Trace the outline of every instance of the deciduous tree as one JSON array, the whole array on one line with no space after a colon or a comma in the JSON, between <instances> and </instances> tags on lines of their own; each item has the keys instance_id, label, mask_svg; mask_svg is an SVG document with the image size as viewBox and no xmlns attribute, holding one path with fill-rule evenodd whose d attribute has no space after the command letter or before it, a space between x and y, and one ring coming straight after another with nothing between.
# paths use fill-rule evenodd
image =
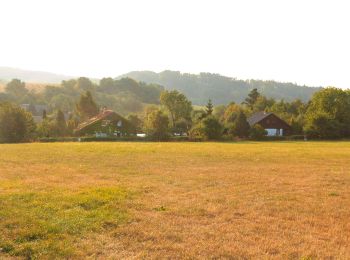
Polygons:
<instances>
[{"instance_id":1,"label":"deciduous tree","mask_svg":"<svg viewBox=\"0 0 350 260\"><path fill-rule=\"evenodd\" d=\"M91 92L87 91L86 92L86 93L82 95L81 96L79 101L76 106L77 111L81 118L81 119L85 120L98 114L98 109L97 105L93 99Z\"/></svg>"},{"instance_id":2,"label":"deciduous tree","mask_svg":"<svg viewBox=\"0 0 350 260\"><path fill-rule=\"evenodd\" d=\"M146 114L144 124L144 129L147 135L154 139L159 141L167 138L169 133L169 120L168 118L162 111L158 110L152 110L154 111L150 111L150 113Z\"/></svg>"},{"instance_id":3,"label":"deciduous tree","mask_svg":"<svg viewBox=\"0 0 350 260\"><path fill-rule=\"evenodd\" d=\"M160 99L161 105L165 107L169 113L171 121L171 124L174 128L176 122L180 119L182 118L187 119L191 119L192 103L186 97L186 96L179 92L175 90L173 91L163 91L160 96Z\"/></svg>"},{"instance_id":4,"label":"deciduous tree","mask_svg":"<svg viewBox=\"0 0 350 260\"><path fill-rule=\"evenodd\" d=\"M0 142L20 142L27 141L34 137L35 131L35 124L33 120L32 115L28 112L16 105L7 103L2 103L4 104L0 104Z\"/></svg>"}]
</instances>

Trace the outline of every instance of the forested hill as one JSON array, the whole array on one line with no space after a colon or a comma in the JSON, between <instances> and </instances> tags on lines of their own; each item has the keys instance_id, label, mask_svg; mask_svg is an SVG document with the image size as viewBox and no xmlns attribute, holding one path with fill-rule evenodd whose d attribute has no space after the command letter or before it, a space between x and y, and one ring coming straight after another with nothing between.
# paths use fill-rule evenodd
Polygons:
<instances>
[{"instance_id":1,"label":"forested hill","mask_svg":"<svg viewBox=\"0 0 350 260\"><path fill-rule=\"evenodd\" d=\"M158 73L147 71L134 71L121 76L118 78L129 77L138 81L142 81L148 83L154 83L162 85L167 89L176 89L185 94L194 104L199 105L207 104L208 98L211 98L215 104L226 104L233 101L240 102L244 100L251 89L256 88L258 89L260 93L270 98L289 101L296 99L300 99L303 101L308 101L315 92L320 90L320 88L313 87L301 86L291 83L284 83L273 81L251 80L240 80L219 75L220 74L200 73L199 75L186 73L181 73L177 71L165 71Z\"/></svg>"}]
</instances>

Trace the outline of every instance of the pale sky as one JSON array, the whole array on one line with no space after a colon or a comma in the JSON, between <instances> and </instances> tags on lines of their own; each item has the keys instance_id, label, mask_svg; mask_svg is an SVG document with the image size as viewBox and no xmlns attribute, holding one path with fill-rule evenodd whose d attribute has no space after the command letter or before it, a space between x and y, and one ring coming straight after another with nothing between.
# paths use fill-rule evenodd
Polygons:
<instances>
[{"instance_id":1,"label":"pale sky","mask_svg":"<svg viewBox=\"0 0 350 260\"><path fill-rule=\"evenodd\" d=\"M331 0L327 1L319 0L215 0L210 1L202 0L109 0L0 0L0 65L27 69L53 72L66 75L95 77L116 76L134 70L150 70L158 72L167 69L193 73L210 72L243 79L270 79L314 86L332 86L350 88L350 5L349 1Z\"/></svg>"}]
</instances>

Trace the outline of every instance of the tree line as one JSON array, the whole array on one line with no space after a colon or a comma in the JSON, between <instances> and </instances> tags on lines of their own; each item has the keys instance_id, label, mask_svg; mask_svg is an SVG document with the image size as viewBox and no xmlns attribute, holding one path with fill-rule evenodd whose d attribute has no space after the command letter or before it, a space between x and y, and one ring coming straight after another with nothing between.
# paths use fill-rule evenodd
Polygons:
<instances>
[{"instance_id":1,"label":"tree line","mask_svg":"<svg viewBox=\"0 0 350 260\"><path fill-rule=\"evenodd\" d=\"M264 96L255 88L251 90L242 103L231 102L226 105L214 105L209 98L205 107L193 106L191 101L182 93L176 90L165 90L160 86L148 85L144 83L139 83L130 79L116 80L109 78L103 79L98 85L85 78L80 78L69 82L63 81L61 86L47 86L42 93L32 93L25 88L25 83L18 80L13 80L7 84L5 91L0 97L0 138L0 142L16 142L31 141L43 137L66 137L74 135L74 130L78 124L99 113L101 107L111 108L117 112L118 104L114 104L115 100L109 106L99 102L101 93L133 93L143 100L154 104L143 103L139 110L128 113L127 119L136 126L139 132L143 132L155 140L163 140L173 136L187 136L191 139L200 140L213 140L241 138L260 139L266 134L264 129L258 125L251 127L246 119L257 111L273 112L291 125L293 135L305 135L311 138L329 139L350 137L350 91L331 87L322 89L314 94L310 101L306 102L296 99L292 101L278 100ZM35 124L31 113L18 106L22 101L16 101L10 98L3 98L10 96L24 99L32 95L36 98L45 98L50 101L50 111L42 111L42 122ZM60 99L59 106L53 101ZM140 91L140 87L146 89Z\"/></svg>"},{"instance_id":2,"label":"tree line","mask_svg":"<svg viewBox=\"0 0 350 260\"><path fill-rule=\"evenodd\" d=\"M103 78L97 84L86 77L79 77L81 78L64 81L59 85L47 85L42 91L30 90L27 88L25 83L18 79L14 79L5 86L5 91L0 93L0 103L5 101L17 104L39 104L48 106L48 112L60 110L66 113L74 111L76 101L84 92L89 91L99 105L108 107L124 115L131 113L137 113L142 111L145 104L158 104L160 93L165 89L161 86L156 84L147 84L142 82L138 82L129 78L125 78L117 80L112 78Z\"/></svg>"},{"instance_id":3,"label":"tree line","mask_svg":"<svg viewBox=\"0 0 350 260\"><path fill-rule=\"evenodd\" d=\"M178 71L171 71L167 70L159 73L157 73L150 71L134 71L121 76L122 77L129 77L139 81L143 81L149 83L156 83L164 86L166 90L177 90L184 94L196 105L205 105L209 97L217 104L227 104L233 101L237 103L243 102L250 90L255 88L263 95L279 100L283 99L287 101L292 101L296 99L300 99L305 102L309 101L313 94L322 88L302 86L291 83L285 83L268 80L242 80L211 73L202 73L198 74L182 73Z\"/></svg>"}]
</instances>

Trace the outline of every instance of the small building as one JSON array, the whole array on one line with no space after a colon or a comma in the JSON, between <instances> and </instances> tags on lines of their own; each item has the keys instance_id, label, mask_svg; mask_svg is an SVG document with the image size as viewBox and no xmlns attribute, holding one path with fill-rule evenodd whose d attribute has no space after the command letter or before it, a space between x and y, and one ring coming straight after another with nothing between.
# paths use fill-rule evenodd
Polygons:
<instances>
[{"instance_id":1,"label":"small building","mask_svg":"<svg viewBox=\"0 0 350 260\"><path fill-rule=\"evenodd\" d=\"M136 127L129 121L120 115L110 110L102 110L99 114L78 125L78 127L74 130L75 134L79 136L90 135L95 135L96 137L119 136L125 136L136 135Z\"/></svg>"},{"instance_id":2,"label":"small building","mask_svg":"<svg viewBox=\"0 0 350 260\"><path fill-rule=\"evenodd\" d=\"M273 113L269 112L257 112L247 119L248 122L251 127L257 124L258 124L264 128L267 132L267 136L283 136L291 134L291 126Z\"/></svg>"},{"instance_id":3,"label":"small building","mask_svg":"<svg viewBox=\"0 0 350 260\"><path fill-rule=\"evenodd\" d=\"M27 111L32 113L34 117L35 116L42 116L44 111L48 112L48 107L47 105L39 104L21 104L20 107Z\"/></svg>"}]
</instances>

